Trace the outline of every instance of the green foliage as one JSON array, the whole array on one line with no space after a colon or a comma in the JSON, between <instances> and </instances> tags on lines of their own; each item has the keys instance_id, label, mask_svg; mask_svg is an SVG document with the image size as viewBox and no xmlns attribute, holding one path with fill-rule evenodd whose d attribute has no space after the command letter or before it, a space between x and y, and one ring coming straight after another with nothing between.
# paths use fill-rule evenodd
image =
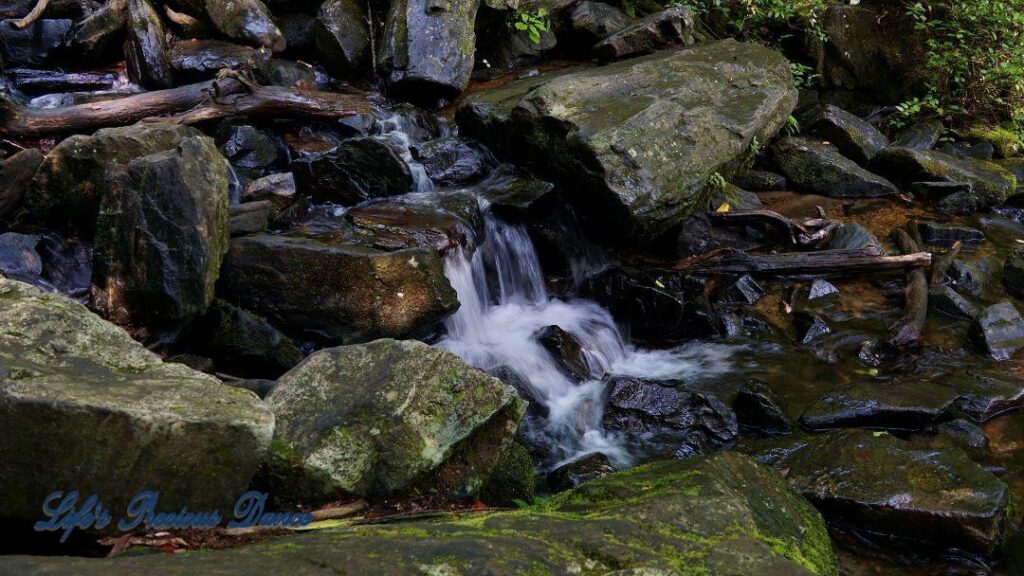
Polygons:
<instances>
[{"instance_id":1,"label":"green foliage","mask_svg":"<svg viewBox=\"0 0 1024 576\"><path fill-rule=\"evenodd\" d=\"M964 118L985 118L1002 121L1013 120L1019 132L1024 121L1024 39L1024 0L941 0L932 2L905 2L907 15L913 20L916 31L923 37L927 52L927 86L925 95L901 105L899 116L903 119L922 114L947 115Z\"/></svg>"},{"instance_id":2,"label":"green foliage","mask_svg":"<svg viewBox=\"0 0 1024 576\"><path fill-rule=\"evenodd\" d=\"M821 76L817 74L812 74L813 68L803 64L791 61L790 66L794 81L795 88L804 89L812 87L814 83L814 81Z\"/></svg>"},{"instance_id":3,"label":"green foliage","mask_svg":"<svg viewBox=\"0 0 1024 576\"><path fill-rule=\"evenodd\" d=\"M790 115L787 119L785 124L782 130L789 136L794 136L800 134L801 130L800 124L796 117Z\"/></svg>"},{"instance_id":4,"label":"green foliage","mask_svg":"<svg viewBox=\"0 0 1024 576\"><path fill-rule=\"evenodd\" d=\"M727 180L718 172L716 171L709 176L707 182L707 187L714 192L724 192L728 185Z\"/></svg>"},{"instance_id":5,"label":"green foliage","mask_svg":"<svg viewBox=\"0 0 1024 576\"><path fill-rule=\"evenodd\" d=\"M520 11L515 12L514 17L513 25L516 30L527 32L529 38L535 44L540 44L541 40L541 34L550 31L550 22L548 16L548 9L541 7L532 12Z\"/></svg>"},{"instance_id":6,"label":"green foliage","mask_svg":"<svg viewBox=\"0 0 1024 576\"><path fill-rule=\"evenodd\" d=\"M795 32L809 33L823 40L827 37L821 25L820 15L828 5L827 0L673 0L674 5L681 5L690 7L705 26L719 34L775 45L789 37Z\"/></svg>"}]
</instances>

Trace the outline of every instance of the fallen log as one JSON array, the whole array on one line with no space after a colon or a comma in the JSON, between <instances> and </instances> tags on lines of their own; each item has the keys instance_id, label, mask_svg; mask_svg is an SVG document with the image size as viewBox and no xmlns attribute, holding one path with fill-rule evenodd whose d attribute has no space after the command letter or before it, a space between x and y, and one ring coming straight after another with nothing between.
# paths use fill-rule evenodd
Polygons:
<instances>
[{"instance_id":1,"label":"fallen log","mask_svg":"<svg viewBox=\"0 0 1024 576\"><path fill-rule=\"evenodd\" d=\"M929 267L932 255L926 252L897 256L889 256L872 248L829 250L810 252L793 252L765 255L750 254L737 249L725 248L682 260L676 263L671 269L685 273L703 275L733 274L737 275L748 274L799 279L850 276Z\"/></svg>"},{"instance_id":2,"label":"fallen log","mask_svg":"<svg viewBox=\"0 0 1024 576\"><path fill-rule=\"evenodd\" d=\"M361 96L273 86L260 86L234 76L104 101L47 109L29 109L0 95L0 133L7 137L34 138L57 134L90 133L102 127L127 125L146 119L187 124L239 114L283 116L303 116L327 119L339 118L372 111L368 101Z\"/></svg>"},{"instance_id":3,"label":"fallen log","mask_svg":"<svg viewBox=\"0 0 1024 576\"><path fill-rule=\"evenodd\" d=\"M903 316L889 327L889 344L901 349L917 345L926 326L928 305L928 283L925 271L921 268L908 270L906 279L907 285L905 292L905 307ZM921 246L906 230L898 229L893 231L892 237L896 245L903 254L913 254L919 252Z\"/></svg>"}]
</instances>

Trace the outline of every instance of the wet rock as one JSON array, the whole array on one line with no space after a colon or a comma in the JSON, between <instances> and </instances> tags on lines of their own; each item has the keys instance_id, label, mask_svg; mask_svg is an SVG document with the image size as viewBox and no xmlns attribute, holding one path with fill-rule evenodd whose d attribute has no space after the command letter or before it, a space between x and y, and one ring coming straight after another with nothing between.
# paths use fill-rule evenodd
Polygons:
<instances>
[{"instance_id":1,"label":"wet rock","mask_svg":"<svg viewBox=\"0 0 1024 576\"><path fill-rule=\"evenodd\" d=\"M317 16L315 28L315 43L318 54L335 74L347 74L361 69L366 65L369 54L370 40L366 12L364 4L355 0L327 0L320 6Z\"/></svg>"},{"instance_id":2,"label":"wet rock","mask_svg":"<svg viewBox=\"0 0 1024 576\"><path fill-rule=\"evenodd\" d=\"M383 43L377 54L377 63L391 94L433 105L440 99L451 100L468 85L474 61L475 41L474 23L480 0L428 0L424 3L406 0L395 0L391 4L385 29Z\"/></svg>"},{"instance_id":3,"label":"wet rock","mask_svg":"<svg viewBox=\"0 0 1024 576\"><path fill-rule=\"evenodd\" d=\"M13 26L13 20L0 20L0 53L5 67L41 67L58 62L61 58L66 56L65 48L68 35L73 23L71 20L57 19L41 19L20 31Z\"/></svg>"},{"instance_id":4,"label":"wet rock","mask_svg":"<svg viewBox=\"0 0 1024 576\"><path fill-rule=\"evenodd\" d=\"M740 428L771 436L788 434L792 432L793 428L792 424L779 403L772 390L766 384L756 381L751 381L739 390L733 403L733 407Z\"/></svg>"},{"instance_id":5,"label":"wet rock","mask_svg":"<svg viewBox=\"0 0 1024 576\"><path fill-rule=\"evenodd\" d=\"M101 129L90 136L80 135L71 136L53 148L40 165L25 200L34 217L58 230L87 239L92 237L102 194L105 189L104 178L108 166L126 164L136 158L176 148L183 139L202 135L199 131L189 127L155 123L143 123L125 127Z\"/></svg>"},{"instance_id":6,"label":"wet rock","mask_svg":"<svg viewBox=\"0 0 1024 576\"><path fill-rule=\"evenodd\" d=\"M810 445L774 465L788 470L787 479L792 487L812 502L829 520L878 538L896 538L933 547L947 547L990 556L1000 547L1006 535L1006 509L1008 502L1008 490L1005 484L973 462L960 449L918 450L890 435L848 431L813 438Z\"/></svg>"},{"instance_id":7,"label":"wet rock","mask_svg":"<svg viewBox=\"0 0 1024 576\"><path fill-rule=\"evenodd\" d=\"M29 95L38 95L71 92L86 92L110 90L114 89L118 79L115 74L107 72L66 72L50 70L42 70L19 68L7 70L8 77L18 90Z\"/></svg>"},{"instance_id":8,"label":"wet rock","mask_svg":"<svg viewBox=\"0 0 1024 576\"><path fill-rule=\"evenodd\" d=\"M208 137L184 138L175 149L132 160L125 168L109 170L98 216L91 291L94 306L115 323L126 325L177 328L204 311L213 299L214 288L228 243L229 166Z\"/></svg>"},{"instance_id":9,"label":"wet rock","mask_svg":"<svg viewBox=\"0 0 1024 576\"><path fill-rule=\"evenodd\" d=\"M973 185L968 182L915 182L910 185L910 190L915 197L922 200L931 201L940 200L948 196L958 193L966 192L973 193Z\"/></svg>"},{"instance_id":10,"label":"wet rock","mask_svg":"<svg viewBox=\"0 0 1024 576\"><path fill-rule=\"evenodd\" d=\"M315 38L318 21L315 16L302 12L283 13L277 16L277 23L286 40L287 47L284 53L291 57L304 58L315 53Z\"/></svg>"},{"instance_id":11,"label":"wet rock","mask_svg":"<svg viewBox=\"0 0 1024 576\"><path fill-rule=\"evenodd\" d=\"M175 4L174 6L168 4L163 6L163 13L172 31L177 37L184 38L208 38L213 36L214 32L211 24L195 15L201 12L201 10L195 10ZM176 7L182 10L188 10L189 14L183 11L175 10Z\"/></svg>"},{"instance_id":12,"label":"wet rock","mask_svg":"<svg viewBox=\"0 0 1024 576\"><path fill-rule=\"evenodd\" d=\"M480 490L478 497L480 501L492 506L503 506L510 507L525 503L533 503L536 493L535 468L529 452L522 444L514 441L501 453L490 475Z\"/></svg>"},{"instance_id":13,"label":"wet rock","mask_svg":"<svg viewBox=\"0 0 1024 576\"><path fill-rule=\"evenodd\" d=\"M608 309L619 323L625 324L633 338L648 342L675 342L714 334L716 330L710 305L701 288L675 283L671 275L661 275L624 268L614 268L588 279L579 289L582 296L596 301Z\"/></svg>"},{"instance_id":14,"label":"wet rock","mask_svg":"<svg viewBox=\"0 0 1024 576\"><path fill-rule=\"evenodd\" d=\"M298 159L292 162L291 167L299 194L309 194L316 202L331 202L346 206L354 205L369 199L392 196L412 191L413 179L409 168L395 150L387 144L373 138L363 137L343 141L333 150L324 154Z\"/></svg>"},{"instance_id":15,"label":"wet rock","mask_svg":"<svg viewBox=\"0 0 1024 576\"><path fill-rule=\"evenodd\" d=\"M1017 246L1007 258L1004 264L1004 275L1003 279L1004 285L1010 294L1020 299L1024 299L1024 246Z\"/></svg>"},{"instance_id":16,"label":"wet rock","mask_svg":"<svg viewBox=\"0 0 1024 576\"><path fill-rule=\"evenodd\" d=\"M998 361L1005 361L1011 359L1016 352L1024 346L1024 318L1011 302L1003 302L984 309L971 326L970 335L973 341L985 352L994 359Z\"/></svg>"},{"instance_id":17,"label":"wet rock","mask_svg":"<svg viewBox=\"0 0 1024 576\"><path fill-rule=\"evenodd\" d=\"M41 236L36 249L43 262L42 282L46 283L38 286L83 299L88 293L92 271L92 247L83 243L67 239L55 233L48 233Z\"/></svg>"},{"instance_id":18,"label":"wet rock","mask_svg":"<svg viewBox=\"0 0 1024 576\"><path fill-rule=\"evenodd\" d=\"M950 266L946 274L946 279L951 285L959 290L965 291L976 298L982 298L990 283L991 271L985 261L971 261L955 260Z\"/></svg>"},{"instance_id":19,"label":"wet rock","mask_svg":"<svg viewBox=\"0 0 1024 576\"><path fill-rule=\"evenodd\" d=\"M735 413L715 396L688 390L683 382L674 380L659 381L636 378L612 376L606 384L607 396L603 420L604 427L608 430L636 435L652 435L649 441L656 445L663 445L679 456L686 456L718 448L733 441L738 434L738 425Z\"/></svg>"},{"instance_id":20,"label":"wet rock","mask_svg":"<svg viewBox=\"0 0 1024 576\"><path fill-rule=\"evenodd\" d=\"M797 335L797 340L802 344L808 344L832 332L831 327L821 316L803 311L795 311L792 316L793 325Z\"/></svg>"},{"instance_id":21,"label":"wet rock","mask_svg":"<svg viewBox=\"0 0 1024 576\"><path fill-rule=\"evenodd\" d=\"M592 48L595 44L611 35L620 31L630 25L634 21L616 7L606 4L589 0L585 0L576 5L569 14L569 26L571 30L571 38L574 51L583 56L589 56Z\"/></svg>"},{"instance_id":22,"label":"wet rock","mask_svg":"<svg viewBox=\"0 0 1024 576\"><path fill-rule=\"evenodd\" d=\"M549 415L549 410L545 403L539 398L531 387L526 382L515 370L508 366L503 365L487 371L488 373L515 389L519 396L528 403L526 414L528 419L534 417L547 418Z\"/></svg>"},{"instance_id":23,"label":"wet rock","mask_svg":"<svg viewBox=\"0 0 1024 576\"><path fill-rule=\"evenodd\" d=\"M450 186L464 184L479 178L484 174L486 167L482 154L475 149L454 137L445 137L429 141L412 148L413 157L424 166L427 174L434 183L443 186Z\"/></svg>"},{"instance_id":24,"label":"wet rock","mask_svg":"<svg viewBox=\"0 0 1024 576\"><path fill-rule=\"evenodd\" d=\"M38 520L40 503L53 491L74 488L85 494L97 494L109 510L125 510L129 498L143 490L159 490L161 505L172 511L187 506L189 510L228 509L246 488L264 454L273 432L273 417L253 393L225 386L215 379L179 365L165 363L112 324L107 323L81 305L60 295L45 293L21 283L0 279L0 428L0 454L6 464L0 479L0 516Z\"/></svg>"},{"instance_id":25,"label":"wet rock","mask_svg":"<svg viewBox=\"0 0 1024 576\"><path fill-rule=\"evenodd\" d=\"M842 249L859 249L870 248L880 253L884 253L884 249L879 239L862 225L857 223L850 223L840 227L833 235L826 246L827 249L835 250Z\"/></svg>"},{"instance_id":26,"label":"wet rock","mask_svg":"<svg viewBox=\"0 0 1024 576\"><path fill-rule=\"evenodd\" d=\"M1013 173L1017 178L1019 184L1024 182L1024 158L1007 158L1009 159L996 160L995 163Z\"/></svg>"},{"instance_id":27,"label":"wet rock","mask_svg":"<svg viewBox=\"0 0 1024 576\"><path fill-rule=\"evenodd\" d=\"M896 147L892 147L881 151L873 157L867 168L904 184L921 181L967 182L972 184L976 193L988 205L999 204L1014 194L1017 187L1016 178L1012 173L991 162L962 160L938 151L930 151Z\"/></svg>"},{"instance_id":28,"label":"wet rock","mask_svg":"<svg viewBox=\"0 0 1024 576\"><path fill-rule=\"evenodd\" d=\"M0 277L6 278L37 285L43 270L42 259L35 249L40 240L40 236L9 232L0 235Z\"/></svg>"},{"instance_id":29,"label":"wet rock","mask_svg":"<svg viewBox=\"0 0 1024 576\"><path fill-rule=\"evenodd\" d=\"M287 87L292 87L298 85L308 87L317 85L317 75L312 65L305 62L286 60L274 57L269 63L266 70L260 77L262 81L272 85ZM358 120L352 118L348 118L339 121L339 126L347 126ZM363 115L358 115L361 119L367 117Z\"/></svg>"},{"instance_id":30,"label":"wet rock","mask_svg":"<svg viewBox=\"0 0 1024 576\"><path fill-rule=\"evenodd\" d=\"M842 154L863 166L880 150L890 145L888 138L868 122L836 106L826 105L812 111L803 117L801 123L809 132L830 142L837 147Z\"/></svg>"},{"instance_id":31,"label":"wet rock","mask_svg":"<svg viewBox=\"0 0 1024 576\"><path fill-rule=\"evenodd\" d=\"M991 148L995 157L1000 158L1009 158L1019 156L1024 149L1024 144L1014 131L1001 126L992 126L978 125L967 130L963 137L971 143L985 145Z\"/></svg>"},{"instance_id":32,"label":"wet rock","mask_svg":"<svg viewBox=\"0 0 1024 576\"><path fill-rule=\"evenodd\" d=\"M540 42L534 42L530 37L528 31L513 30L500 32L500 38L497 45L477 55L478 63L482 57L496 71L508 70L534 64L542 59L557 47L558 41L554 31L551 27L546 31L540 32ZM522 74L530 74L529 70ZM504 22L501 26L508 26Z\"/></svg>"},{"instance_id":33,"label":"wet rock","mask_svg":"<svg viewBox=\"0 0 1024 576\"><path fill-rule=\"evenodd\" d=\"M935 147L944 132L944 127L940 121L936 120L928 120L902 129L897 132L893 141L894 146L902 147L921 150L929 150Z\"/></svg>"},{"instance_id":34,"label":"wet rock","mask_svg":"<svg viewBox=\"0 0 1024 576\"><path fill-rule=\"evenodd\" d=\"M742 189L757 192L781 191L787 189L787 181L784 176L771 172L756 170L745 170L739 172L731 178L731 183Z\"/></svg>"},{"instance_id":35,"label":"wet rock","mask_svg":"<svg viewBox=\"0 0 1024 576\"><path fill-rule=\"evenodd\" d=\"M937 209L940 213L950 215L970 215L982 211L985 206L984 201L972 191L970 192L959 192L950 195L942 199L937 205Z\"/></svg>"},{"instance_id":36,"label":"wet rock","mask_svg":"<svg viewBox=\"0 0 1024 576\"><path fill-rule=\"evenodd\" d=\"M889 181L860 167L851 160L843 156L835 146L802 137L786 137L776 143L771 150L775 162L787 179L790 186L801 192L837 198L871 198L897 196L898 189Z\"/></svg>"},{"instance_id":37,"label":"wet rock","mask_svg":"<svg viewBox=\"0 0 1024 576\"><path fill-rule=\"evenodd\" d=\"M127 22L128 38L125 49L128 76L134 82L150 90L169 88L173 85L171 67L162 23L159 15L148 0L128 0L128 18Z\"/></svg>"},{"instance_id":38,"label":"wet rock","mask_svg":"<svg viewBox=\"0 0 1024 576\"><path fill-rule=\"evenodd\" d=\"M740 304L753 305L765 296L765 290L749 275L744 275L721 291L717 296L717 301L721 303L730 304Z\"/></svg>"},{"instance_id":39,"label":"wet rock","mask_svg":"<svg viewBox=\"0 0 1024 576\"><path fill-rule=\"evenodd\" d=\"M504 219L520 220L541 212L546 208L550 208L555 202L554 185L545 181L522 176L516 176L489 182L483 188L481 194L495 214Z\"/></svg>"},{"instance_id":40,"label":"wet rock","mask_svg":"<svg viewBox=\"0 0 1024 576\"><path fill-rule=\"evenodd\" d=\"M457 296L444 275L442 258L433 249L411 248L386 252L354 244L330 244L316 240L285 236L255 235L232 240L217 291L225 300L261 315L285 331L328 342L357 342L383 337L404 337L427 331L458 308Z\"/></svg>"},{"instance_id":41,"label":"wet rock","mask_svg":"<svg viewBox=\"0 0 1024 576\"><path fill-rule=\"evenodd\" d=\"M594 55L601 60L606 61L644 55L675 46L688 46L693 44L694 20L690 7L681 6L669 8L661 12L655 13L634 22L596 44L593 49Z\"/></svg>"},{"instance_id":42,"label":"wet rock","mask_svg":"<svg viewBox=\"0 0 1024 576\"><path fill-rule=\"evenodd\" d=\"M776 331L771 322L762 315L752 310L730 306L725 309L720 308L715 310L721 335L729 339L743 339L764 340L775 335Z\"/></svg>"},{"instance_id":43,"label":"wet rock","mask_svg":"<svg viewBox=\"0 0 1024 576\"><path fill-rule=\"evenodd\" d=\"M831 283L822 279L815 279L809 288L807 298L809 300L814 300L840 294L839 289Z\"/></svg>"},{"instance_id":44,"label":"wet rock","mask_svg":"<svg viewBox=\"0 0 1024 576\"><path fill-rule=\"evenodd\" d=\"M80 21L69 32L70 52L74 54L83 62L97 62L102 61L113 53L120 46L125 35L128 9L128 0L109 0L101 7Z\"/></svg>"},{"instance_id":45,"label":"wet rock","mask_svg":"<svg viewBox=\"0 0 1024 576\"><path fill-rule=\"evenodd\" d=\"M220 0L197 0L202 2L207 16L219 32L232 39L259 47L264 47L274 52L282 52L286 47L285 38L275 23L269 9L259 0L234 0L227 2Z\"/></svg>"},{"instance_id":46,"label":"wet rock","mask_svg":"<svg viewBox=\"0 0 1024 576\"><path fill-rule=\"evenodd\" d=\"M555 493L571 490L587 482L599 479L615 472L615 468L604 454L596 452L561 465L547 474L547 480L549 487Z\"/></svg>"},{"instance_id":47,"label":"wet rock","mask_svg":"<svg viewBox=\"0 0 1024 576\"><path fill-rule=\"evenodd\" d=\"M927 244L941 246L952 246L956 241L965 244L983 244L986 240L984 233L976 229L948 224L927 221L918 223L917 228L923 241Z\"/></svg>"},{"instance_id":48,"label":"wet rock","mask_svg":"<svg viewBox=\"0 0 1024 576\"><path fill-rule=\"evenodd\" d=\"M934 288L929 291L928 300L929 309L933 310L951 317L972 320L980 314L981 310L978 306L965 298L948 285L944 284Z\"/></svg>"},{"instance_id":49,"label":"wet rock","mask_svg":"<svg viewBox=\"0 0 1024 576\"><path fill-rule=\"evenodd\" d=\"M36 172L43 160L43 154L37 149L31 148L19 152L0 162L0 221L19 207L29 187Z\"/></svg>"},{"instance_id":50,"label":"wet rock","mask_svg":"<svg viewBox=\"0 0 1024 576\"><path fill-rule=\"evenodd\" d=\"M730 174L736 159L749 152L751 138L767 141L784 123L796 101L788 65L775 53L754 45L725 41L705 44L689 50L666 51L651 56L596 68L578 68L542 75L471 95L459 109L456 118L464 133L479 139L499 153L563 187L569 200L575 204L582 219L609 239L653 239L687 218L696 208L712 173ZM705 63L726 61L733 63L728 74ZM758 86L756 99L737 86Z\"/></svg>"},{"instance_id":51,"label":"wet rock","mask_svg":"<svg viewBox=\"0 0 1024 576\"><path fill-rule=\"evenodd\" d=\"M592 375L590 371L584 350L578 339L570 333L555 325L546 327L537 333L536 337L541 344L555 359L560 367L567 375L580 381L603 377L603 374Z\"/></svg>"},{"instance_id":52,"label":"wet rock","mask_svg":"<svg viewBox=\"0 0 1024 576\"><path fill-rule=\"evenodd\" d=\"M243 193L242 200L247 202L252 201L270 201L274 207L280 210L288 206L294 199L296 192L296 186L293 174L289 172L272 174L250 182Z\"/></svg>"},{"instance_id":53,"label":"wet rock","mask_svg":"<svg viewBox=\"0 0 1024 576\"><path fill-rule=\"evenodd\" d=\"M702 211L694 214L681 224L675 245L675 255L681 258L707 253L719 248L735 248L743 250L749 249L759 245L756 239L748 238L739 231L725 228L712 222L709 216Z\"/></svg>"},{"instance_id":54,"label":"wet rock","mask_svg":"<svg viewBox=\"0 0 1024 576\"><path fill-rule=\"evenodd\" d=\"M322 477L335 490L360 496L389 494L412 487L415 482L438 470L453 456L471 456L475 466L469 477L455 479L467 495L475 494L514 434L525 407L513 389L497 379L471 367L450 352L415 341L380 340L372 343L317 351L282 377L266 400L276 416L275 442L289 446L309 475Z\"/></svg>"},{"instance_id":55,"label":"wet rock","mask_svg":"<svg viewBox=\"0 0 1024 576\"><path fill-rule=\"evenodd\" d=\"M224 124L218 131L217 142L223 154L234 166L244 169L258 169L268 167L277 160L277 147L271 136L264 131L250 125L238 125Z\"/></svg>"},{"instance_id":56,"label":"wet rock","mask_svg":"<svg viewBox=\"0 0 1024 576\"><path fill-rule=\"evenodd\" d=\"M230 215L228 226L230 238L263 232L268 230L270 226L271 211L271 207L267 205L261 205L260 207L247 209L246 211Z\"/></svg>"},{"instance_id":57,"label":"wet rock","mask_svg":"<svg viewBox=\"0 0 1024 576\"><path fill-rule=\"evenodd\" d=\"M222 69L233 69L237 70L252 68L258 71L264 70L268 67L271 55L269 51L263 51L247 46L216 40L187 39L174 42L169 49L169 58L175 79L179 82L195 82L215 78Z\"/></svg>"},{"instance_id":58,"label":"wet rock","mask_svg":"<svg viewBox=\"0 0 1024 576\"><path fill-rule=\"evenodd\" d=\"M989 444L989 439L984 429L976 424L967 420L961 419L951 421L942 423L934 427L934 432L945 435L962 447L966 448L981 449L987 448Z\"/></svg>"},{"instance_id":59,"label":"wet rock","mask_svg":"<svg viewBox=\"0 0 1024 576\"><path fill-rule=\"evenodd\" d=\"M198 318L189 326L189 336L185 339L190 349L212 357L219 371L240 377L263 377L276 378L297 364L302 358L302 354L294 342L261 317L221 300L216 300L202 317Z\"/></svg>"},{"instance_id":60,"label":"wet rock","mask_svg":"<svg viewBox=\"0 0 1024 576\"><path fill-rule=\"evenodd\" d=\"M537 571L557 572L567 567L584 566L595 573L666 574L678 572L682 556L688 570L710 574L756 574L766 576L839 576L838 567L823 520L811 506L787 489L785 481L740 454L720 454L705 458L660 462L623 471L589 482L570 492L552 497L542 506L520 511L477 514L470 518L438 518L314 531L261 542L232 550L153 555L124 555L113 559L0 557L0 571L31 576L55 570L87 576L116 576L145 573L179 576L195 573L195 565L201 562L204 571L228 574L260 572L294 572L296 566L311 564L334 572L379 573L382 558L388 558L388 571L397 575L410 575L432 570L461 570L467 573L507 576Z\"/></svg>"},{"instance_id":61,"label":"wet rock","mask_svg":"<svg viewBox=\"0 0 1024 576\"><path fill-rule=\"evenodd\" d=\"M344 217L356 227L356 234L366 243L378 248L388 250L418 246L429 247L439 252L445 252L458 246L472 246L472 240L482 229L478 226L480 214L474 198L469 194L460 194L443 198L436 204L385 200L350 209Z\"/></svg>"},{"instance_id":62,"label":"wet rock","mask_svg":"<svg viewBox=\"0 0 1024 576\"><path fill-rule=\"evenodd\" d=\"M992 145L987 143L972 145L966 142L947 142L937 149L939 152L965 160L970 160L974 159L981 160L992 160L994 153L994 149Z\"/></svg>"}]
</instances>

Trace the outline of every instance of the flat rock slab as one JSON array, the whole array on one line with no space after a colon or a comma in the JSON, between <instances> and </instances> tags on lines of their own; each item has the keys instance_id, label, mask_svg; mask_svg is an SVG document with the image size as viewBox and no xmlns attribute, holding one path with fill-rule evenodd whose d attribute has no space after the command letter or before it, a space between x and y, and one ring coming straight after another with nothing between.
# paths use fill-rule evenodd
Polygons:
<instances>
[{"instance_id":1,"label":"flat rock slab","mask_svg":"<svg viewBox=\"0 0 1024 576\"><path fill-rule=\"evenodd\" d=\"M599 225L609 238L622 239L617 233L640 239L652 239L689 216L698 207L710 176L717 171L728 175L749 152L753 139L766 142L782 127L797 102L788 63L779 53L756 45L727 40L699 45L690 49L671 50L599 67L580 67L530 78L471 95L457 113L457 120L466 134L480 139L497 152L565 186L583 217Z\"/></svg>"},{"instance_id":2,"label":"flat rock slab","mask_svg":"<svg viewBox=\"0 0 1024 576\"><path fill-rule=\"evenodd\" d=\"M935 449L914 449L911 445L888 434L857 431L844 431L814 438L802 448L790 453L774 464L778 469L787 469L787 479L792 487L811 501L827 519L855 529L863 534L889 538L893 537L941 548L951 547L991 557L1006 537L1009 491L1005 484L973 462L959 448Z\"/></svg>"},{"instance_id":3,"label":"flat rock slab","mask_svg":"<svg viewBox=\"0 0 1024 576\"><path fill-rule=\"evenodd\" d=\"M97 494L108 509L124 510L129 498L141 490L160 490L160 504L168 509L204 510L230 506L247 487L270 442L274 421L271 413L252 392L227 386L214 378L178 364L165 363L119 329L72 300L13 281L0 279L0 459L0 516L38 520L43 499L54 490L78 490L83 496Z\"/></svg>"},{"instance_id":4,"label":"flat rock slab","mask_svg":"<svg viewBox=\"0 0 1024 576\"><path fill-rule=\"evenodd\" d=\"M896 147L891 147L880 151L869 162L868 169L905 185L921 181L970 183L981 200L987 205L994 205L1002 202L1014 194L1017 188L1017 180L1012 172L995 163L982 160L964 160L938 151Z\"/></svg>"},{"instance_id":5,"label":"flat rock slab","mask_svg":"<svg viewBox=\"0 0 1024 576\"><path fill-rule=\"evenodd\" d=\"M842 155L835 146L809 138L797 137L788 137L780 140L772 148L772 154L778 167L786 177L789 184L797 190L805 193L821 195L834 198L871 198L896 196L898 192L896 186L883 177L865 170L852 160Z\"/></svg>"},{"instance_id":6,"label":"flat rock slab","mask_svg":"<svg viewBox=\"0 0 1024 576\"><path fill-rule=\"evenodd\" d=\"M0 572L27 576L59 573L112 576L146 573L163 575L285 573L297 575L347 574L492 574L496 576L536 573L551 574L756 574L766 576L838 576L837 564L821 517L810 505L792 493L781 478L741 455L723 454L710 457L657 463L597 479L524 510L450 516L383 525L320 530L230 550L101 559L0 556Z\"/></svg>"}]
</instances>

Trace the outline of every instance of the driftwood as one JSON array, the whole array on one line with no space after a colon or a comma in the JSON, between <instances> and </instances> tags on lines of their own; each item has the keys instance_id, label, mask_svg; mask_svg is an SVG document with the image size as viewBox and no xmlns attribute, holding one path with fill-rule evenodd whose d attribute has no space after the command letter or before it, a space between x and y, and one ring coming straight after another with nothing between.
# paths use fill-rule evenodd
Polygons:
<instances>
[{"instance_id":1,"label":"driftwood","mask_svg":"<svg viewBox=\"0 0 1024 576\"><path fill-rule=\"evenodd\" d=\"M760 209L744 209L725 212L717 212L710 214L713 220L727 224L759 224L771 229L777 229L783 231L792 245L802 247L814 246L832 234L839 226L838 222L825 219L809 219L801 223L770 210Z\"/></svg>"},{"instance_id":2,"label":"driftwood","mask_svg":"<svg viewBox=\"0 0 1024 576\"><path fill-rule=\"evenodd\" d=\"M33 9L24 17L13 22L12 23L13 27L19 30L26 28L36 22L43 14L47 8L50 0L38 0Z\"/></svg>"},{"instance_id":3,"label":"driftwood","mask_svg":"<svg viewBox=\"0 0 1024 576\"><path fill-rule=\"evenodd\" d=\"M9 137L35 138L56 134L89 133L99 128L131 124L142 120L173 114L178 114L158 121L187 124L239 114L328 118L338 118L370 112L369 102L361 96L270 86L260 86L233 74L220 79L99 102L47 109L29 109L7 100L0 100L0 134Z\"/></svg>"},{"instance_id":4,"label":"driftwood","mask_svg":"<svg viewBox=\"0 0 1024 576\"><path fill-rule=\"evenodd\" d=\"M826 250L811 252L794 252L766 255L750 254L736 249L726 248L678 261L672 270L693 274L749 274L800 279L811 279L825 277L854 276L863 274L922 268L928 267L931 262L931 254L924 252L899 256L889 256L872 248L856 249Z\"/></svg>"},{"instance_id":5,"label":"driftwood","mask_svg":"<svg viewBox=\"0 0 1024 576\"><path fill-rule=\"evenodd\" d=\"M903 316L889 327L889 343L898 348L904 348L916 345L926 326L928 305L928 282L924 270L920 268L907 271L907 286L905 292L905 308ZM893 239L900 251L904 254L916 254L920 249L919 243L904 230L898 229L893 231Z\"/></svg>"}]
</instances>

